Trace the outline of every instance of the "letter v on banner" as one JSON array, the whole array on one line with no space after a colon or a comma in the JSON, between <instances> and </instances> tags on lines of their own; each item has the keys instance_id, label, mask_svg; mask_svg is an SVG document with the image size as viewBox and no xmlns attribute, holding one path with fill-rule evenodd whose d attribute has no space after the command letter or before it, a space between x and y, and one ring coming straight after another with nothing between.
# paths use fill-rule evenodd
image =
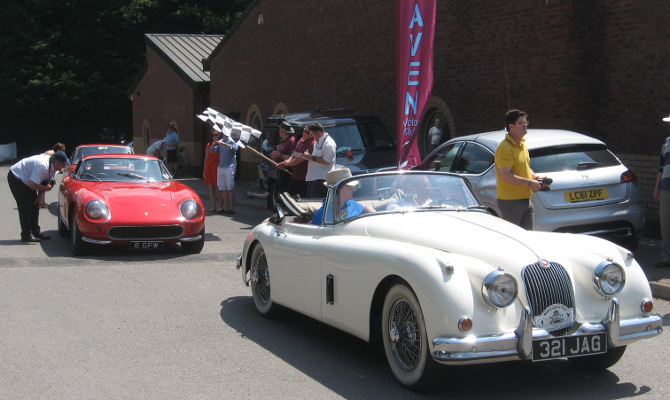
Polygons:
<instances>
[{"instance_id":1,"label":"letter v on banner","mask_svg":"<svg viewBox=\"0 0 670 400\"><path fill-rule=\"evenodd\" d=\"M420 163L421 159L417 141L418 129L431 95L433 80L433 45L434 39L436 6L437 0L397 0L397 37L398 49L397 60L398 64L397 87L397 118L398 168L407 169Z\"/></svg>"}]
</instances>

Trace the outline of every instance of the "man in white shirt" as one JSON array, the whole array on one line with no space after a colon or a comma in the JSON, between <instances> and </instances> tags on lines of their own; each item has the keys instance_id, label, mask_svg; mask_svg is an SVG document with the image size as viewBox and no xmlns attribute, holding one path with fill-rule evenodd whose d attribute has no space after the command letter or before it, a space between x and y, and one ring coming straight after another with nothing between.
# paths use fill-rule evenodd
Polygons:
<instances>
[{"instance_id":1,"label":"man in white shirt","mask_svg":"<svg viewBox=\"0 0 670 400\"><path fill-rule=\"evenodd\" d=\"M67 155L62 151L57 151L52 155L40 154L20 160L11 167L7 177L10 189L16 201L19 215L21 230L21 240L25 242L37 242L50 239L50 236L42 234L39 224L39 211L41 207L39 203L39 192L50 191L56 183L54 179L55 174L67 165Z\"/></svg>"},{"instance_id":2,"label":"man in white shirt","mask_svg":"<svg viewBox=\"0 0 670 400\"><path fill-rule=\"evenodd\" d=\"M164 140L157 140L159 141L155 141L152 145L148 147L147 152L146 154L152 156L163 159L162 158L161 153L163 149L164 149L166 145Z\"/></svg>"},{"instance_id":3,"label":"man in white shirt","mask_svg":"<svg viewBox=\"0 0 670 400\"><path fill-rule=\"evenodd\" d=\"M432 149L433 149L437 148L440 144L441 143L442 131L441 124L439 119L435 119L434 125L429 131L429 136L431 141Z\"/></svg>"},{"instance_id":4,"label":"man in white shirt","mask_svg":"<svg viewBox=\"0 0 670 400\"><path fill-rule=\"evenodd\" d=\"M307 152L303 153L302 158L308 161L308 168L306 177L306 181L308 186L307 191L308 198L324 198L327 192L327 188L324 184L326 181L328 172L334 169L336 160L336 143L328 134L320 123L311 123L305 128L314 138L314 147L312 155Z\"/></svg>"}]
</instances>

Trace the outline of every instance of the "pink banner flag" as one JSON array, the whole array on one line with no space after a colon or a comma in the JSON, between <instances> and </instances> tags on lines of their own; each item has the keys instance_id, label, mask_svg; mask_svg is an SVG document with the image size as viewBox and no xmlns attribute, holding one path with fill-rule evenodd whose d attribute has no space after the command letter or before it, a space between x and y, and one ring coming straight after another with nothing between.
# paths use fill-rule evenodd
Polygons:
<instances>
[{"instance_id":1,"label":"pink banner flag","mask_svg":"<svg viewBox=\"0 0 670 400\"><path fill-rule=\"evenodd\" d=\"M417 138L419 125L431 95L433 80L433 47L435 27L436 0L397 0L398 16L397 21L398 63L397 87L398 92L397 109L398 151L398 168L407 169L420 163L421 159L418 147Z\"/></svg>"}]
</instances>

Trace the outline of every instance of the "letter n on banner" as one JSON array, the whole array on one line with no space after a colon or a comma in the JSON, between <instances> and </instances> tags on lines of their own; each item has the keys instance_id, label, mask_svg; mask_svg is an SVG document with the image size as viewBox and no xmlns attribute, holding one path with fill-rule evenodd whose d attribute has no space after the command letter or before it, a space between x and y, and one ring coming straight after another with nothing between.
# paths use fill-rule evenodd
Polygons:
<instances>
[{"instance_id":1,"label":"letter n on banner","mask_svg":"<svg viewBox=\"0 0 670 400\"><path fill-rule=\"evenodd\" d=\"M397 0L398 17L397 21L397 60L398 64L397 87L397 118L398 168L407 169L420 163L421 159L417 141L418 130L421 119L426 110L426 106L430 98L433 84L433 47L435 27L436 0Z\"/></svg>"}]
</instances>

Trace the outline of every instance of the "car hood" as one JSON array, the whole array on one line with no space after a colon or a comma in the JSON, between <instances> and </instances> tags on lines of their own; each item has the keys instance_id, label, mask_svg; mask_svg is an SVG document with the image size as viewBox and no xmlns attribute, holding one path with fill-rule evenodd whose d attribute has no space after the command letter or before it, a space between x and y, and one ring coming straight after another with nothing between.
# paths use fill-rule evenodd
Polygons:
<instances>
[{"instance_id":1,"label":"car hood","mask_svg":"<svg viewBox=\"0 0 670 400\"><path fill-rule=\"evenodd\" d=\"M526 230L486 213L449 211L441 212L420 212L415 212L381 215L371 218L361 218L357 220L364 224L368 236L376 238L406 242L472 257L486 262L490 264L507 268L514 266L522 267L542 259L556 260L562 257L556 246L548 241L545 235Z\"/></svg>"},{"instance_id":2,"label":"car hood","mask_svg":"<svg viewBox=\"0 0 670 400\"><path fill-rule=\"evenodd\" d=\"M105 199L108 204L120 206L145 205L144 206L168 204L173 201L173 195L176 188L173 182L145 183L130 183L126 184L116 182L108 184L103 182L98 188L99 194Z\"/></svg>"}]
</instances>

